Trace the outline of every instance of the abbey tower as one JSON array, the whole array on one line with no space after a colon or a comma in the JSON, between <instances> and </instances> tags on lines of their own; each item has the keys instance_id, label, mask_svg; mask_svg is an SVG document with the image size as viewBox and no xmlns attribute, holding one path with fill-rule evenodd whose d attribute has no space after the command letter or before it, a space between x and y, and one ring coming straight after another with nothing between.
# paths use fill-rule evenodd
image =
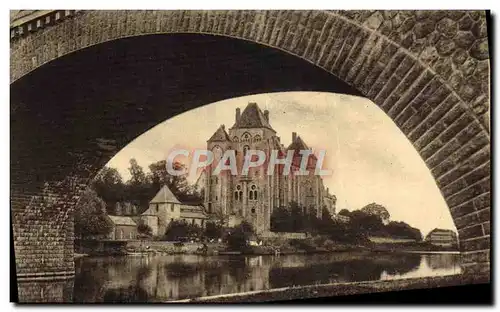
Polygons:
<instances>
[{"instance_id":1,"label":"abbey tower","mask_svg":"<svg viewBox=\"0 0 500 312\"><path fill-rule=\"evenodd\" d=\"M207 142L207 148L214 153L215 161L219 160L225 151L231 149L235 151L238 170L238 175L232 176L228 169L217 175L212 174L217 163L206 169L205 174L205 189L204 196L205 208L210 214L227 216L229 226L233 226L244 220L252 223L258 233L270 231L270 219L273 209L279 207L288 207L289 203L293 201L297 203L306 211L315 213L321 218L323 208L327 208L332 216L335 212L335 196L329 194L324 185L321 177L313 174L308 175L300 175L293 174L299 169L301 158L299 151L309 149L303 140L293 132L292 137L292 143L285 148L276 132L271 126L269 112L261 110L256 103L249 103L242 113L237 107L234 125L226 131L225 125L220 126ZM295 151L290 175L282 175L283 165L276 165L273 175L267 175L267 164L256 168L251 168L247 175L242 175L240 170L244 161L244 156L247 150L262 150L268 158L272 150L278 150L284 156L291 150ZM316 165L316 156L311 155L307 167L313 173Z\"/></svg>"}]
</instances>

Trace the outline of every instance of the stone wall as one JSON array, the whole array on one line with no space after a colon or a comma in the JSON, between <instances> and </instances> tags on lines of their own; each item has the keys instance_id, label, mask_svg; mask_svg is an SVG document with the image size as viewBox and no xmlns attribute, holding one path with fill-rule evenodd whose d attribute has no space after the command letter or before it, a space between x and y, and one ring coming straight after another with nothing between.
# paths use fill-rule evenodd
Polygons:
<instances>
[{"instance_id":1,"label":"stone wall","mask_svg":"<svg viewBox=\"0 0 500 312\"><path fill-rule=\"evenodd\" d=\"M284 232L264 232L259 235L263 238L268 238L287 239L304 239L308 236L304 233L300 233Z\"/></svg>"},{"instance_id":2,"label":"stone wall","mask_svg":"<svg viewBox=\"0 0 500 312\"><path fill-rule=\"evenodd\" d=\"M441 11L414 12L402 11L98 11L85 11L55 22L55 16L43 27L30 28L28 23L15 26L11 31L11 83L15 82L41 66L76 51L112 40L149 34L182 33L201 33L225 36L249 41L287 52L323 69L354 87L385 111L413 144L431 171L447 203L458 230L465 272L490 272L490 183L489 59L485 12ZM95 146L99 152L72 156L72 163L45 166L46 174L35 173L31 176L11 162L13 180L11 205L17 274L58 271L73 271L72 250L73 233L72 208L78 199L81 189L95 173L118 149L104 140ZM47 143L35 147L41 151L52 148L64 154L72 151L71 144ZM25 187L23 180L39 182L46 187L31 190ZM73 174L56 175L67 169L74 168ZM235 96L234 91L227 90L225 94ZM11 111L20 106L11 105Z\"/></svg>"}]
</instances>

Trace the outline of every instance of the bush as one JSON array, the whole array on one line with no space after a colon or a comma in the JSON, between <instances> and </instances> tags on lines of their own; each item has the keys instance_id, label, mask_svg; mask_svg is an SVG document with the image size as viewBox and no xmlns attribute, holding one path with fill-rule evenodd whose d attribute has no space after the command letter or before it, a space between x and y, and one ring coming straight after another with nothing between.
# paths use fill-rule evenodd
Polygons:
<instances>
[{"instance_id":1,"label":"bush","mask_svg":"<svg viewBox=\"0 0 500 312\"><path fill-rule=\"evenodd\" d=\"M253 229L252 225L244 221L237 226L229 230L226 239L229 249L233 251L248 251L249 249L248 241L254 233L254 229Z\"/></svg>"}]
</instances>

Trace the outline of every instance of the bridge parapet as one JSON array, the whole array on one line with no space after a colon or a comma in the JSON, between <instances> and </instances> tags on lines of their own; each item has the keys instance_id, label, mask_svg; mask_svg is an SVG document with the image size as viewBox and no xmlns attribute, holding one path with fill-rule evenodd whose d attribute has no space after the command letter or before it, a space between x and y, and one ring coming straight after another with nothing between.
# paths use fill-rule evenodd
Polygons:
<instances>
[{"instance_id":1,"label":"bridge parapet","mask_svg":"<svg viewBox=\"0 0 500 312\"><path fill-rule=\"evenodd\" d=\"M71 17L78 13L78 10L20 10L18 11L11 11L10 26L10 39L15 40L21 38L29 33L31 33L43 28L54 24Z\"/></svg>"}]
</instances>

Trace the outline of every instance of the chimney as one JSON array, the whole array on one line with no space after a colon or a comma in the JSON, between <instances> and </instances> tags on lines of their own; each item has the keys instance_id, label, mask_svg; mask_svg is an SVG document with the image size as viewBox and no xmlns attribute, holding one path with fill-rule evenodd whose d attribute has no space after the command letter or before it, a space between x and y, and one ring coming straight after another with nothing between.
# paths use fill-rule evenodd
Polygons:
<instances>
[{"instance_id":1,"label":"chimney","mask_svg":"<svg viewBox=\"0 0 500 312\"><path fill-rule=\"evenodd\" d=\"M269 122L269 111L267 110L264 111L264 116L267 122Z\"/></svg>"},{"instance_id":2,"label":"chimney","mask_svg":"<svg viewBox=\"0 0 500 312\"><path fill-rule=\"evenodd\" d=\"M296 132L292 132L292 143L296 141L297 135L297 133Z\"/></svg>"},{"instance_id":3,"label":"chimney","mask_svg":"<svg viewBox=\"0 0 500 312\"><path fill-rule=\"evenodd\" d=\"M238 123L240 119L241 113L241 112L240 108L236 108L236 123Z\"/></svg>"}]
</instances>

